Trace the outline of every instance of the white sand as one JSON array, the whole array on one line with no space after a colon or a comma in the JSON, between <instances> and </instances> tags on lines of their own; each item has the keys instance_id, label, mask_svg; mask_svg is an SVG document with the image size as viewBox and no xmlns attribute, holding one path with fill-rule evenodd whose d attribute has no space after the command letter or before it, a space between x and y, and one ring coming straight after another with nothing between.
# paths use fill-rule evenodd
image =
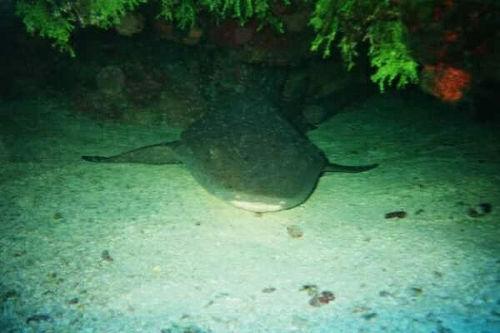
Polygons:
<instances>
[{"instance_id":1,"label":"white sand","mask_svg":"<svg viewBox=\"0 0 500 333\"><path fill-rule=\"evenodd\" d=\"M196 183L182 166L110 165L80 162L80 154L108 154L177 137L159 126L143 127L103 124L62 113L67 106L48 100L2 105L0 115L4 125L0 143L0 239L1 259L0 276L1 332L126 332L187 333L390 332L489 333L500 332L500 130L470 123L456 110L444 110L429 102L385 96L376 97L331 119L309 136L334 162L348 164L381 163L377 169L361 174L335 174L323 177L308 202L291 210L259 216L235 208L211 196ZM336 299L319 307L312 306L304 285L317 285L318 292L331 291ZM493 211L479 218L469 217L467 211L481 203L491 203ZM295 224L305 233L301 238L291 238L286 229ZM385 219L386 212L404 210L409 215L401 219ZM102 258L106 249L113 260Z\"/></svg>"}]
</instances>

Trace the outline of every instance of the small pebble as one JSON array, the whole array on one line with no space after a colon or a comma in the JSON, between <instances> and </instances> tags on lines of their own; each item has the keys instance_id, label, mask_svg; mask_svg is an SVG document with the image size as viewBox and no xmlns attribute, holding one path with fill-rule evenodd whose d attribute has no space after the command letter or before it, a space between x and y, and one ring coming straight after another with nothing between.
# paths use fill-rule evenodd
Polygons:
<instances>
[{"instance_id":1,"label":"small pebble","mask_svg":"<svg viewBox=\"0 0 500 333\"><path fill-rule=\"evenodd\" d=\"M110 254L108 250L103 250L101 254L101 259L105 260L103 261L113 262L113 259Z\"/></svg>"},{"instance_id":2,"label":"small pebble","mask_svg":"<svg viewBox=\"0 0 500 333\"><path fill-rule=\"evenodd\" d=\"M492 205L489 203L481 203L473 207L470 207L467 211L467 215L472 218L475 218L482 217L491 213L492 211Z\"/></svg>"},{"instance_id":3,"label":"small pebble","mask_svg":"<svg viewBox=\"0 0 500 333\"><path fill-rule=\"evenodd\" d=\"M433 274L435 278L441 278L443 277L443 273L438 271L433 271Z\"/></svg>"},{"instance_id":4,"label":"small pebble","mask_svg":"<svg viewBox=\"0 0 500 333\"><path fill-rule=\"evenodd\" d=\"M407 217L407 213L404 211L391 211L393 212L386 213L385 216L386 219L401 219Z\"/></svg>"},{"instance_id":5,"label":"small pebble","mask_svg":"<svg viewBox=\"0 0 500 333\"><path fill-rule=\"evenodd\" d=\"M423 293L423 289L418 287L413 287L411 288L410 289L411 293L412 291L413 296L421 296Z\"/></svg>"},{"instance_id":6,"label":"small pebble","mask_svg":"<svg viewBox=\"0 0 500 333\"><path fill-rule=\"evenodd\" d=\"M77 298L73 298L69 300L68 303L69 304L77 304L79 303L79 299Z\"/></svg>"},{"instance_id":7,"label":"small pebble","mask_svg":"<svg viewBox=\"0 0 500 333\"><path fill-rule=\"evenodd\" d=\"M261 291L264 293L271 293L277 290L275 289L277 288L272 287L268 287L266 288L265 288Z\"/></svg>"},{"instance_id":8,"label":"small pebble","mask_svg":"<svg viewBox=\"0 0 500 333\"><path fill-rule=\"evenodd\" d=\"M307 285L303 285L300 290L301 291L305 291L307 292L309 296L314 296L318 294L318 286L313 284L309 284Z\"/></svg>"},{"instance_id":9,"label":"small pebble","mask_svg":"<svg viewBox=\"0 0 500 333\"><path fill-rule=\"evenodd\" d=\"M287 231L290 237L293 238L299 238L303 237L303 232L301 228L297 225L290 225L292 226L287 226Z\"/></svg>"},{"instance_id":10,"label":"small pebble","mask_svg":"<svg viewBox=\"0 0 500 333\"><path fill-rule=\"evenodd\" d=\"M19 295L16 290L12 290L14 289L6 291L3 295L0 296L0 302L3 302L4 300L18 298L19 296Z\"/></svg>"},{"instance_id":11,"label":"small pebble","mask_svg":"<svg viewBox=\"0 0 500 333\"><path fill-rule=\"evenodd\" d=\"M26 323L29 324L32 322L50 321L52 321L52 319L49 315L45 314L36 314L31 316L26 319Z\"/></svg>"},{"instance_id":12,"label":"small pebble","mask_svg":"<svg viewBox=\"0 0 500 333\"><path fill-rule=\"evenodd\" d=\"M26 250L22 250L20 251L14 252L13 255L15 257L19 257L24 255L28 253L27 252Z\"/></svg>"},{"instance_id":13,"label":"small pebble","mask_svg":"<svg viewBox=\"0 0 500 333\"><path fill-rule=\"evenodd\" d=\"M332 292L328 291L322 291L318 298L319 298L320 303L324 304L328 304L331 301L335 300L335 296Z\"/></svg>"},{"instance_id":14,"label":"small pebble","mask_svg":"<svg viewBox=\"0 0 500 333\"><path fill-rule=\"evenodd\" d=\"M323 291L319 294L315 295L310 299L309 303L311 306L318 307L329 303L335 299L335 295L332 292L328 291Z\"/></svg>"},{"instance_id":15,"label":"small pebble","mask_svg":"<svg viewBox=\"0 0 500 333\"><path fill-rule=\"evenodd\" d=\"M322 306L321 302L319 300L317 295L313 297L309 300L309 304L314 307L318 307Z\"/></svg>"},{"instance_id":16,"label":"small pebble","mask_svg":"<svg viewBox=\"0 0 500 333\"><path fill-rule=\"evenodd\" d=\"M363 314L361 317L366 320L370 320L378 316L377 313L373 312L371 313Z\"/></svg>"}]
</instances>

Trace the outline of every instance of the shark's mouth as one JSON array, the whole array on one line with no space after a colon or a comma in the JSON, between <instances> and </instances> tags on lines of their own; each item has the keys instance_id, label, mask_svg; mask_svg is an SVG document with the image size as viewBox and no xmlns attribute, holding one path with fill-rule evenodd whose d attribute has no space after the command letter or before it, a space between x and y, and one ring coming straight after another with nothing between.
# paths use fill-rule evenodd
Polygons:
<instances>
[{"instance_id":1,"label":"shark's mouth","mask_svg":"<svg viewBox=\"0 0 500 333\"><path fill-rule=\"evenodd\" d=\"M280 202L279 204L270 204L262 202L255 201L255 202L236 200L233 200L229 202L234 206L238 208L254 212L271 212L278 211L284 209L284 202Z\"/></svg>"}]
</instances>

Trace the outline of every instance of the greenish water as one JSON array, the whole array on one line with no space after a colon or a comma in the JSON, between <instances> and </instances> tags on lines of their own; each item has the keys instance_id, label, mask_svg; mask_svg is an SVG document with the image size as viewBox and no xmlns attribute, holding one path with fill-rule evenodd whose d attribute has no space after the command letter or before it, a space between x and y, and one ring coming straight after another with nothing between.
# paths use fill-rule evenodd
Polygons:
<instances>
[{"instance_id":1,"label":"greenish water","mask_svg":"<svg viewBox=\"0 0 500 333\"><path fill-rule=\"evenodd\" d=\"M353 164L379 162L378 169L358 174L338 174L322 177L308 201L294 209L260 215L240 210L218 200L201 188L183 166L112 165L81 162L80 154L110 154L128 148L176 138L180 131L160 124L113 123L74 113L66 99L49 97L1 104L2 119L0 184L1 234L0 302L2 332L332 332L498 332L500 327L499 244L499 133L494 127L471 123L467 118L419 97L385 95L372 98L344 110L307 135L333 161ZM397 218L387 218L385 214L401 210Z\"/></svg>"},{"instance_id":2,"label":"greenish water","mask_svg":"<svg viewBox=\"0 0 500 333\"><path fill-rule=\"evenodd\" d=\"M190 47L158 38L151 26L134 38L94 30L75 34L76 59L59 53L44 42L26 35L12 14L2 24L5 38L0 58L0 332L195 333L343 333L361 332L458 333L500 333L500 135L495 98L496 81L485 81L459 105L443 105L414 86L406 91L380 93L369 82L370 70L361 64L349 73L337 58L325 60L297 50L298 60L289 53L243 47L223 48L204 40ZM185 165L97 164L82 161L81 155L108 156L142 146L176 140L198 117L215 110L226 110L243 121L248 99L259 107L258 101L277 112L302 136L317 146L331 162L349 165L380 164L377 168L360 174L335 173L322 176L307 199L294 208L271 213L257 214L236 208L205 191ZM269 168L269 180L290 173L294 165L284 171ZM251 147L269 145L265 138ZM229 131L223 121L216 130ZM215 157L218 151L207 149Z\"/></svg>"}]
</instances>

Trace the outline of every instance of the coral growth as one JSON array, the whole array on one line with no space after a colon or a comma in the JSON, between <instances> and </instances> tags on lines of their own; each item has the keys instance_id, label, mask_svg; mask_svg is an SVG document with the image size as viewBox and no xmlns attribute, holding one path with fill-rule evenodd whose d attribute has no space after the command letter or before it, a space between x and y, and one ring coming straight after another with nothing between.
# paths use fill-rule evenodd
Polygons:
<instances>
[{"instance_id":1,"label":"coral growth","mask_svg":"<svg viewBox=\"0 0 500 333\"><path fill-rule=\"evenodd\" d=\"M322 51L324 57L329 57L335 43L336 43L345 62L349 69L353 67L362 41L367 41L369 45L368 57L375 72L371 77L372 81L378 85L380 90L384 92L385 86L395 84L398 89L418 81L417 64L410 52L407 42L407 33L406 28L401 19L401 9L396 1L364 0L317 0L310 22L316 33L311 46L312 51Z\"/></svg>"},{"instance_id":2,"label":"coral growth","mask_svg":"<svg viewBox=\"0 0 500 333\"><path fill-rule=\"evenodd\" d=\"M224 22L228 19L233 20L234 27L223 30L229 34L216 33L217 37L227 44L234 45L253 44L245 50L244 61L252 63L268 63L282 65L298 62L302 59L307 50L302 44L308 45L310 41L306 30L308 18L316 33L311 49L315 50L322 49L325 55L329 55L333 42L337 43L348 66L352 68L360 44L365 41L370 42L370 51L368 55L375 70L372 80L383 90L384 86L394 83L401 87L416 80L416 65L408 52L405 41L405 30L400 21L399 5L397 1L364 0L317 0L304 4L283 0L279 1L263 0L163 0L159 2L156 17L162 19L176 27L189 32L182 40L183 44L193 45L198 43L203 33L197 25L211 21ZM148 0L68 1L63 2L48 0L33 1L29 0L18 0L17 5L17 13L22 19L28 31L52 40L61 48L73 52L70 39L75 28L92 26L108 29L114 27L123 35L131 35L142 30L143 24L138 12L147 10L139 5L154 1ZM162 31L165 36L172 37L172 26L155 24L156 28ZM291 39L275 35L275 31L284 32L285 26L289 35L298 34ZM387 24L375 24L381 22Z\"/></svg>"},{"instance_id":3,"label":"coral growth","mask_svg":"<svg viewBox=\"0 0 500 333\"><path fill-rule=\"evenodd\" d=\"M471 75L465 70L453 67L446 64L440 63L436 65L427 65L423 67L421 85L424 90L425 91L433 95L446 102L455 102L460 101L463 97L465 92L469 87L471 83Z\"/></svg>"}]
</instances>

